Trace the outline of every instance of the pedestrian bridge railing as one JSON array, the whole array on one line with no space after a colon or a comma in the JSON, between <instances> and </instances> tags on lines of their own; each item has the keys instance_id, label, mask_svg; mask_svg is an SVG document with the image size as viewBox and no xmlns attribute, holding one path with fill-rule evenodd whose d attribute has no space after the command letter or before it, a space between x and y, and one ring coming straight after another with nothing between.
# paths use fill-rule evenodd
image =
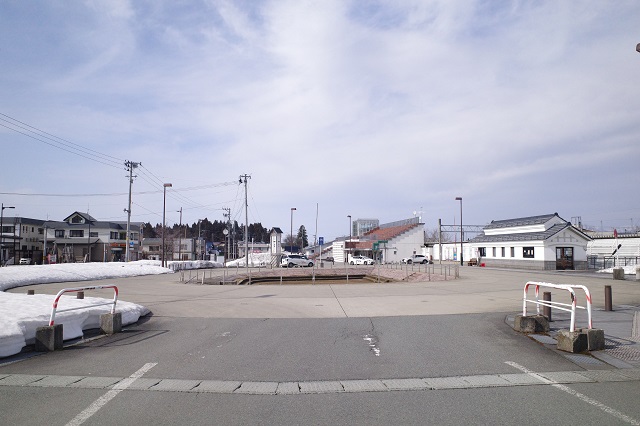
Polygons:
<instances>
[{"instance_id":1,"label":"pedestrian bridge railing","mask_svg":"<svg viewBox=\"0 0 640 426\"><path fill-rule=\"evenodd\" d=\"M575 331L576 309L586 309L588 316L588 328L592 330L592 301L590 293L587 287L582 285L558 284L539 282L527 282L524 287L523 304L523 316L527 316L527 302L536 304L537 314L540 314L540 306L544 306L561 310L566 311L571 313L570 332ZM571 304L539 299L539 287L549 288L566 291L570 294L571 300ZM585 306L578 306L575 290L580 290L584 291L586 298L586 302ZM527 299L528 295L528 290L531 286L535 286L535 300L531 299Z\"/></svg>"},{"instance_id":2,"label":"pedestrian bridge railing","mask_svg":"<svg viewBox=\"0 0 640 426\"><path fill-rule=\"evenodd\" d=\"M99 286L93 286L73 288L66 288L59 291L56 296L53 304L49 323L49 327L54 325L56 312L58 313L76 310L85 309L90 307L112 305L110 313L114 315L118 296L118 288L114 285L103 285ZM114 297L112 302L98 303L71 308L61 310L57 309L61 297L64 293L77 292L88 290L93 290L104 289L107 288L112 288L114 291Z\"/></svg>"}]
</instances>

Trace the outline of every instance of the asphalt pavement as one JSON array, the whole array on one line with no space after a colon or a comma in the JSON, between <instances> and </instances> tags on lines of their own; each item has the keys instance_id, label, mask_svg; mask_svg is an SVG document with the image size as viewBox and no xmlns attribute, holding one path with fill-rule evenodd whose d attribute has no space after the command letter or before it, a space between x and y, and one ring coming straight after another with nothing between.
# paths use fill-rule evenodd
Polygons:
<instances>
[{"instance_id":1,"label":"asphalt pavement","mask_svg":"<svg viewBox=\"0 0 640 426\"><path fill-rule=\"evenodd\" d=\"M27 353L0 361L0 419L3 424L177 424L519 424L523 422L579 424L640 424L637 396L640 385L640 339L634 324L640 305L640 283L593 274L494 270L463 266L460 279L443 282L372 284L261 285L245 286L186 284L175 274L118 280L121 299L146 305L153 313L117 335L75 342L61 351L44 354ZM607 350L590 354L568 354L555 350L552 333L568 324L566 314L554 311L551 334L529 337L513 331L509 319L522 310L523 285L529 280L587 285L593 294L594 326L605 330ZM612 285L614 311L604 311L604 286ZM60 283L27 287L53 294L70 283ZM587 321L583 311L578 317L578 325ZM567 296L553 291L554 301ZM27 292L25 287L11 291Z\"/></svg>"}]
</instances>

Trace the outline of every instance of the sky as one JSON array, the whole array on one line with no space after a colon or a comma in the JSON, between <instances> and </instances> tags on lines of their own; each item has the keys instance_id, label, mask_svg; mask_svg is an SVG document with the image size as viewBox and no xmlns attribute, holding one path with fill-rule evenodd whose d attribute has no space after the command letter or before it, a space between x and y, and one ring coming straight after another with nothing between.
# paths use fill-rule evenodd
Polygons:
<instances>
[{"instance_id":1,"label":"sky","mask_svg":"<svg viewBox=\"0 0 640 426\"><path fill-rule=\"evenodd\" d=\"M98 220L126 221L129 183L124 161L142 163L134 172L131 220L161 224L163 212L163 183L171 183L166 199L167 224L184 223L196 223L199 219L224 220L222 208L230 208L233 220L245 221L243 175L248 175L248 221L288 231L304 224L311 239L317 235L329 240L349 233L349 218L378 218L382 224L420 215L427 229L436 229L438 221L459 225L461 196L464 224L482 225L499 220L558 212L563 219L579 218L583 224L597 230L628 229L640 225L640 143L640 54L635 49L640 40L640 9L635 1L604 2L582 1L304 1L69 1L25 2L16 0L0 2L0 202L13 208L3 214L60 221L75 211L88 212Z\"/></svg>"}]
</instances>

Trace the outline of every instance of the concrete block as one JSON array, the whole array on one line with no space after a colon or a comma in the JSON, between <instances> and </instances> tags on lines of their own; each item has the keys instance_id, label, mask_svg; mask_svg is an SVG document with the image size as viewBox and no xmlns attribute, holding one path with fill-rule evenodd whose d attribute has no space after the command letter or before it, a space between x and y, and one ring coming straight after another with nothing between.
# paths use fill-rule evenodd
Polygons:
<instances>
[{"instance_id":1,"label":"concrete block","mask_svg":"<svg viewBox=\"0 0 640 426\"><path fill-rule=\"evenodd\" d=\"M104 314L100 316L100 327L102 332L108 335L111 335L120 332L122 328L122 318L120 312L116 312L115 314Z\"/></svg>"},{"instance_id":2,"label":"concrete block","mask_svg":"<svg viewBox=\"0 0 640 426\"><path fill-rule=\"evenodd\" d=\"M520 315L516 315L514 322L514 330L524 333L549 332L549 324L548 320L545 316L541 315L524 316Z\"/></svg>"},{"instance_id":3,"label":"concrete block","mask_svg":"<svg viewBox=\"0 0 640 426\"><path fill-rule=\"evenodd\" d=\"M605 350L605 343L604 330L600 329L580 329L579 331L587 335L588 345L588 350L592 351Z\"/></svg>"},{"instance_id":4,"label":"concrete block","mask_svg":"<svg viewBox=\"0 0 640 426\"><path fill-rule=\"evenodd\" d=\"M63 349L63 324L54 324L56 325L39 327L36 330L35 347L35 351L41 352L45 352Z\"/></svg>"},{"instance_id":5,"label":"concrete block","mask_svg":"<svg viewBox=\"0 0 640 426\"><path fill-rule=\"evenodd\" d=\"M560 330L557 334L557 349L567 352L574 353L580 353L588 351L588 339L587 334L581 331L577 331L571 332L567 330Z\"/></svg>"},{"instance_id":6,"label":"concrete block","mask_svg":"<svg viewBox=\"0 0 640 426\"><path fill-rule=\"evenodd\" d=\"M614 268L613 271L613 279L616 280L624 280L624 269L622 268Z\"/></svg>"}]
</instances>

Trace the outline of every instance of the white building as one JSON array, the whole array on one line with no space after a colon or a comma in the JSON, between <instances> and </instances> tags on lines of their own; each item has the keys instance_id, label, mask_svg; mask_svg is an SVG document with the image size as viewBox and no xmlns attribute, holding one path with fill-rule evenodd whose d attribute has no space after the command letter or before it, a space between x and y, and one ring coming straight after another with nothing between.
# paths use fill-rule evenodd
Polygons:
<instances>
[{"instance_id":1,"label":"white building","mask_svg":"<svg viewBox=\"0 0 640 426\"><path fill-rule=\"evenodd\" d=\"M496 267L543 270L587 269L587 245L591 238L555 213L546 215L494 221L484 228L483 234L474 238L467 243L471 252L471 257L477 258L488 267ZM465 253L464 260L469 259Z\"/></svg>"}]
</instances>

